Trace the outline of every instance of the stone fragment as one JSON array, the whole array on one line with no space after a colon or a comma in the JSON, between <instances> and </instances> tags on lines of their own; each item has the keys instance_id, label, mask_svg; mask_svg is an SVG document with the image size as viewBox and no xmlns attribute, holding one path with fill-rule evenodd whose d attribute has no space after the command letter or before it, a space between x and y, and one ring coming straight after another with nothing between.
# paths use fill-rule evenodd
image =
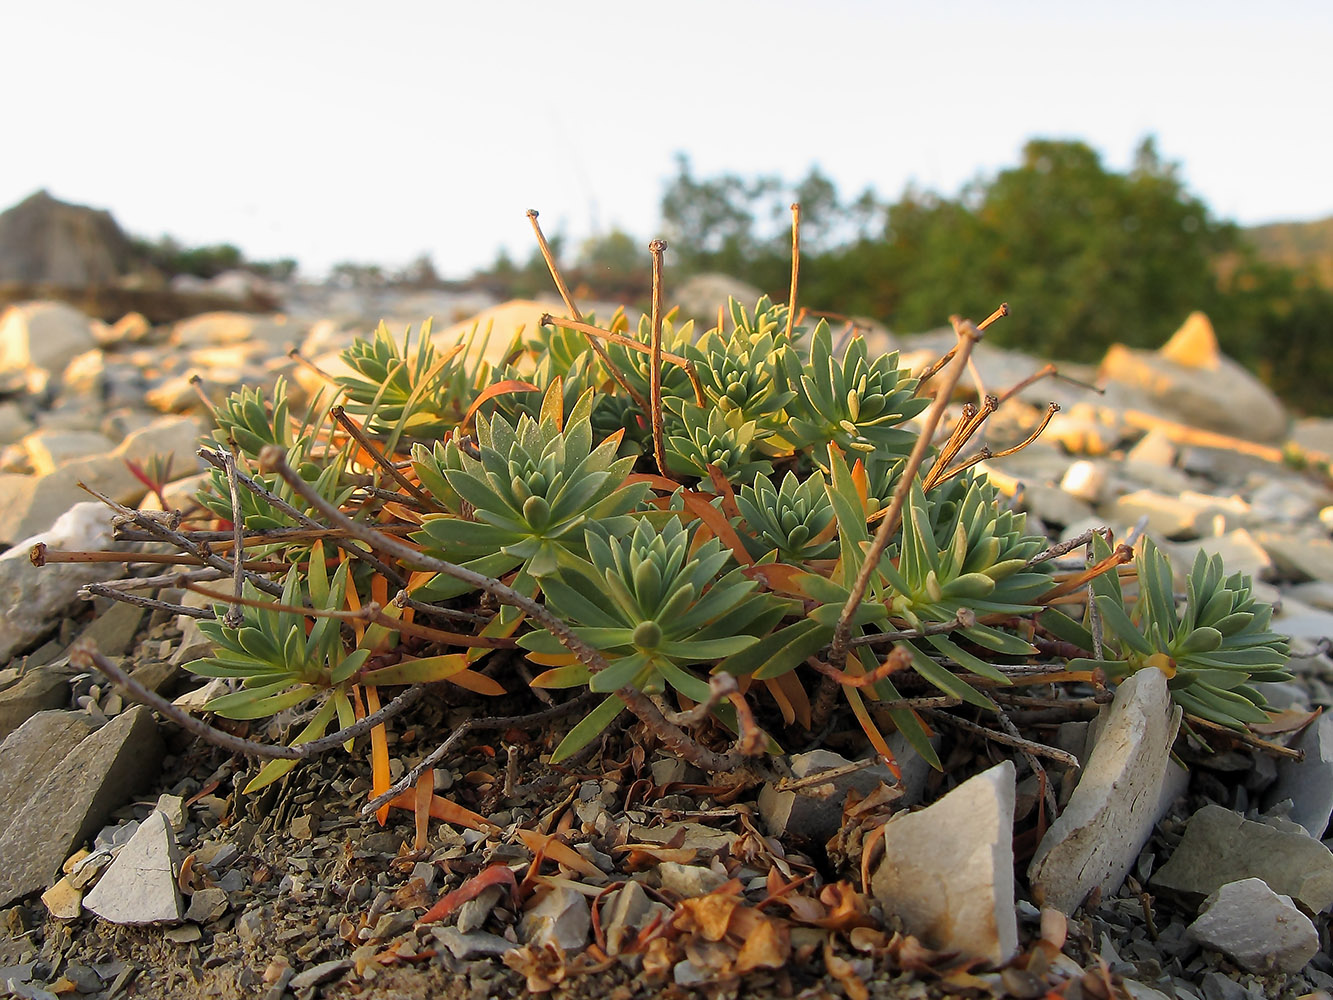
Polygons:
<instances>
[{"instance_id":1,"label":"stone fragment","mask_svg":"<svg viewBox=\"0 0 1333 1000\"><path fill-rule=\"evenodd\" d=\"M154 810L142 823L128 843L122 848L97 884L84 898L84 907L115 924L177 923L182 918L182 900L177 880L180 858L174 834L165 815Z\"/></svg>"},{"instance_id":2,"label":"stone fragment","mask_svg":"<svg viewBox=\"0 0 1333 1000\"><path fill-rule=\"evenodd\" d=\"M222 888L211 887L198 890L193 894L185 914L186 920L202 924L220 917L227 911L229 903L227 894Z\"/></svg>"},{"instance_id":3,"label":"stone fragment","mask_svg":"<svg viewBox=\"0 0 1333 1000\"><path fill-rule=\"evenodd\" d=\"M0 908L48 886L67 856L94 834L112 811L155 778L163 756L163 744L151 712L140 705L120 715L76 745L44 779L33 786L27 802L0 836Z\"/></svg>"},{"instance_id":4,"label":"stone fragment","mask_svg":"<svg viewBox=\"0 0 1333 1000\"><path fill-rule=\"evenodd\" d=\"M85 714L66 711L44 711L34 715L6 737L0 747L0 836L25 806L34 788L59 765L66 755L96 728L91 718Z\"/></svg>"},{"instance_id":5,"label":"stone fragment","mask_svg":"<svg viewBox=\"0 0 1333 1000\"><path fill-rule=\"evenodd\" d=\"M770 836L795 836L808 838L823 843L838 831L849 791L854 790L861 799L876 790L880 784L894 786L899 783L888 767L879 762L862 769L834 776L826 782L806 785L795 791L781 790L775 782L766 783L759 795L759 811ZM918 799L930 766L899 734L894 734L889 743L903 775L902 788L908 806ZM833 772L851 767L852 762L838 754L819 749L792 756L789 761L794 780L807 779L823 771Z\"/></svg>"},{"instance_id":6,"label":"stone fragment","mask_svg":"<svg viewBox=\"0 0 1333 1000\"><path fill-rule=\"evenodd\" d=\"M95 455L104 455L113 451L116 445L103 434L94 431L43 429L28 435L21 443L27 453L29 466L34 475L47 475L73 460Z\"/></svg>"},{"instance_id":7,"label":"stone fragment","mask_svg":"<svg viewBox=\"0 0 1333 1000\"><path fill-rule=\"evenodd\" d=\"M68 920L76 919L82 912L83 891L75 887L68 876L64 876L42 894L41 899L50 914L57 919Z\"/></svg>"},{"instance_id":8,"label":"stone fragment","mask_svg":"<svg viewBox=\"0 0 1333 1000\"><path fill-rule=\"evenodd\" d=\"M305 333L297 324L291 323L283 316L262 316L232 312L213 312L195 316L177 323L171 334L171 342L177 346L189 348L235 344L258 341L274 349L293 347L301 342Z\"/></svg>"},{"instance_id":9,"label":"stone fragment","mask_svg":"<svg viewBox=\"0 0 1333 1000\"><path fill-rule=\"evenodd\" d=\"M1015 796L1015 766L1007 760L966 781L924 810L894 815L884 826L885 855L871 878L871 891L887 912L901 918L908 932L920 938L928 947L961 953L999 965L1016 952L1018 943L1014 896L1012 843Z\"/></svg>"},{"instance_id":10,"label":"stone fragment","mask_svg":"<svg viewBox=\"0 0 1333 1000\"><path fill-rule=\"evenodd\" d=\"M146 608L122 602L116 602L93 619L81 632L79 638L93 641L100 652L109 657L118 657L125 653L138 630L146 612Z\"/></svg>"},{"instance_id":11,"label":"stone fragment","mask_svg":"<svg viewBox=\"0 0 1333 1000\"><path fill-rule=\"evenodd\" d=\"M1172 467L1175 462L1178 450L1175 444L1162 428L1158 427L1149 430L1126 454L1126 460L1143 466Z\"/></svg>"},{"instance_id":12,"label":"stone fragment","mask_svg":"<svg viewBox=\"0 0 1333 1000\"><path fill-rule=\"evenodd\" d=\"M1173 566L1188 572L1197 552L1202 551L1207 556L1217 555L1221 557L1228 575L1239 571L1256 580L1272 572L1273 563L1267 552L1250 532L1241 527L1221 535L1204 537L1198 540L1163 546L1170 554Z\"/></svg>"},{"instance_id":13,"label":"stone fragment","mask_svg":"<svg viewBox=\"0 0 1333 1000\"><path fill-rule=\"evenodd\" d=\"M0 691L0 739L6 738L37 713L63 708L68 703L70 694L69 685L72 671L48 664L30 669L15 683Z\"/></svg>"},{"instance_id":14,"label":"stone fragment","mask_svg":"<svg viewBox=\"0 0 1333 1000\"><path fill-rule=\"evenodd\" d=\"M1181 714L1171 701L1165 675L1157 668L1144 668L1121 683L1079 781L1065 809L1044 835L1028 872L1038 903L1072 913L1095 886L1108 898L1116 892L1147 841L1159 816L1163 787Z\"/></svg>"},{"instance_id":15,"label":"stone fragment","mask_svg":"<svg viewBox=\"0 0 1333 1000\"><path fill-rule=\"evenodd\" d=\"M1226 533L1227 514L1213 497L1191 492L1168 495L1151 490L1137 490L1118 497L1108 514L1123 524L1133 524L1146 516L1148 533L1156 538L1187 539ZM1220 526L1222 531L1213 530Z\"/></svg>"},{"instance_id":16,"label":"stone fragment","mask_svg":"<svg viewBox=\"0 0 1333 1000\"><path fill-rule=\"evenodd\" d=\"M57 519L49 530L17 544L0 555L0 619L5 625L0 631L0 664L33 643L52 628L66 608L78 600L78 590L89 583L104 581L123 573L123 569L107 563L61 563L40 567L31 564L30 550L35 543L42 542L53 549L98 550L111 548L110 510L99 502L76 503Z\"/></svg>"},{"instance_id":17,"label":"stone fragment","mask_svg":"<svg viewBox=\"0 0 1333 1000\"><path fill-rule=\"evenodd\" d=\"M1283 593L1279 607L1273 617L1271 624L1273 631L1289 637L1317 640L1333 637L1333 612L1312 607Z\"/></svg>"},{"instance_id":18,"label":"stone fragment","mask_svg":"<svg viewBox=\"0 0 1333 1000\"><path fill-rule=\"evenodd\" d=\"M659 862L656 867L662 888L675 893L684 898L694 898L712 892L727 881L726 876L704 865L688 864L673 862Z\"/></svg>"},{"instance_id":19,"label":"stone fragment","mask_svg":"<svg viewBox=\"0 0 1333 1000\"><path fill-rule=\"evenodd\" d=\"M199 419L189 415L168 414L158 417L129 434L116 449L116 457L141 464L146 463L155 458L170 460L170 477L172 481L196 474L204 465L196 454L200 439L205 434L205 426Z\"/></svg>"},{"instance_id":20,"label":"stone fragment","mask_svg":"<svg viewBox=\"0 0 1333 1000\"><path fill-rule=\"evenodd\" d=\"M292 990L297 991L316 986L331 980L353 967L354 963L351 959L339 959L323 962L311 967L291 978L288 984Z\"/></svg>"},{"instance_id":21,"label":"stone fragment","mask_svg":"<svg viewBox=\"0 0 1333 1000\"><path fill-rule=\"evenodd\" d=\"M1092 505L1100 502L1105 493L1109 481L1105 466L1098 462L1083 459L1071 463L1060 482L1061 489L1076 498Z\"/></svg>"},{"instance_id":22,"label":"stone fragment","mask_svg":"<svg viewBox=\"0 0 1333 1000\"><path fill-rule=\"evenodd\" d=\"M1291 898L1274 892L1260 878L1247 878L1225 884L1205 900L1198 918L1188 927L1188 934L1203 945L1223 952L1251 971L1263 974L1275 972L1297 973L1319 950L1319 935L1312 921L1295 906Z\"/></svg>"},{"instance_id":23,"label":"stone fragment","mask_svg":"<svg viewBox=\"0 0 1333 1000\"><path fill-rule=\"evenodd\" d=\"M1322 839L1333 816L1333 716L1324 714L1314 721L1298 737L1291 747L1305 752L1302 762L1283 758L1277 765L1277 781L1269 791L1266 801L1271 805L1289 799L1292 805L1287 818L1297 823L1316 839Z\"/></svg>"},{"instance_id":24,"label":"stone fragment","mask_svg":"<svg viewBox=\"0 0 1333 1000\"><path fill-rule=\"evenodd\" d=\"M1261 530L1255 532L1255 539L1272 560L1278 572L1295 579L1333 582L1333 540L1309 534L1285 531Z\"/></svg>"},{"instance_id":25,"label":"stone fragment","mask_svg":"<svg viewBox=\"0 0 1333 1000\"><path fill-rule=\"evenodd\" d=\"M499 902L505 892L502 886L491 885L486 888L473 898L466 901L460 906L455 925L460 932L467 934L481 929L491 912Z\"/></svg>"},{"instance_id":26,"label":"stone fragment","mask_svg":"<svg viewBox=\"0 0 1333 1000\"><path fill-rule=\"evenodd\" d=\"M1164 415L1187 425L1259 441L1278 442L1286 437L1288 418L1278 398L1252 374L1216 349L1177 351L1169 343L1160 351L1152 352L1113 344L1098 369L1102 379L1136 389L1145 396L1149 406ZM1196 346L1205 338L1194 336Z\"/></svg>"},{"instance_id":27,"label":"stone fragment","mask_svg":"<svg viewBox=\"0 0 1333 1000\"><path fill-rule=\"evenodd\" d=\"M93 321L79 310L60 302L44 301L11 306L0 317L0 371L19 371L32 367L53 371L62 371L69 359L97 346Z\"/></svg>"},{"instance_id":28,"label":"stone fragment","mask_svg":"<svg viewBox=\"0 0 1333 1000\"><path fill-rule=\"evenodd\" d=\"M479 931L464 933L452 926L431 928L431 932L436 941L448 949L458 961L464 961L475 958L501 955L520 946L497 935Z\"/></svg>"},{"instance_id":29,"label":"stone fragment","mask_svg":"<svg viewBox=\"0 0 1333 1000\"><path fill-rule=\"evenodd\" d=\"M748 309L752 308L763 293L738 279L720 273L703 273L686 278L674 291L672 300L680 306L682 319L693 319L697 321L712 324L716 323L719 308L726 308L729 298L734 298Z\"/></svg>"},{"instance_id":30,"label":"stone fragment","mask_svg":"<svg viewBox=\"0 0 1333 1000\"><path fill-rule=\"evenodd\" d=\"M614 956L619 954L624 944L629 942L635 933L648 925L659 914L665 921L670 915L670 909L662 903L651 900L641 885L636 881L629 881L615 893L603 912L603 919L606 929L607 953Z\"/></svg>"},{"instance_id":31,"label":"stone fragment","mask_svg":"<svg viewBox=\"0 0 1333 1000\"><path fill-rule=\"evenodd\" d=\"M566 951L580 949L585 946L591 926L590 908L587 900L582 894L566 886L557 886L541 896L525 913L518 927L518 936L522 943L539 946L549 943Z\"/></svg>"},{"instance_id":32,"label":"stone fragment","mask_svg":"<svg viewBox=\"0 0 1333 1000\"><path fill-rule=\"evenodd\" d=\"M1310 913L1320 913L1333 903L1333 852L1304 833L1282 832L1264 823L1252 822L1221 806L1209 803L1192 816L1182 839L1170 859L1152 875L1152 885L1196 899L1210 895L1227 883L1250 878L1260 878L1275 892L1288 895Z\"/></svg>"}]
</instances>

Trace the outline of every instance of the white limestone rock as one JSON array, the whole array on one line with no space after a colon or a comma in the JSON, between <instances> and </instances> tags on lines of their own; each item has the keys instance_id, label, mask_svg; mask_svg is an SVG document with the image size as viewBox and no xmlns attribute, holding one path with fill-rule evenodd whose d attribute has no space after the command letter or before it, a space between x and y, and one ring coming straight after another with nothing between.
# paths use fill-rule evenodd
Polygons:
<instances>
[{"instance_id":1,"label":"white limestone rock","mask_svg":"<svg viewBox=\"0 0 1333 1000\"><path fill-rule=\"evenodd\" d=\"M591 915L588 901L584 896L567 886L558 886L543 895L525 912L518 929L518 937L525 943L538 946L549 943L565 951L581 949L586 945L591 926Z\"/></svg>"},{"instance_id":2,"label":"white limestone rock","mask_svg":"<svg viewBox=\"0 0 1333 1000\"><path fill-rule=\"evenodd\" d=\"M94 888L88 892L83 901L84 907L112 923L125 924L179 923L183 915L182 900L177 881L180 858L175 836L167 817L160 811L154 810L120 851Z\"/></svg>"},{"instance_id":3,"label":"white limestone rock","mask_svg":"<svg viewBox=\"0 0 1333 1000\"><path fill-rule=\"evenodd\" d=\"M107 563L60 563L38 568L32 565L29 552L36 543L43 542L53 549L96 550L109 548L112 539L109 509L97 502L77 503L58 519L49 531L25 539L0 555L0 620L5 624L0 630L0 664L39 638L59 621L59 614L76 601L79 588L89 583L111 579L123 573L123 568Z\"/></svg>"},{"instance_id":4,"label":"white limestone rock","mask_svg":"<svg viewBox=\"0 0 1333 1000\"><path fill-rule=\"evenodd\" d=\"M1108 484L1108 475L1104 463L1081 459L1070 464L1060 482L1061 489L1075 498L1090 504L1097 504L1104 497Z\"/></svg>"},{"instance_id":5,"label":"white limestone rock","mask_svg":"<svg viewBox=\"0 0 1333 1000\"><path fill-rule=\"evenodd\" d=\"M1302 829L1298 832L1281 831L1268 824L1245 820L1242 816L1217 804L1207 804L1192 816L1171 858L1151 876L1152 885L1197 900L1212 894L1228 883L1257 876L1276 892L1289 895L1310 913L1320 913L1333 905L1333 852Z\"/></svg>"},{"instance_id":6,"label":"white limestone rock","mask_svg":"<svg viewBox=\"0 0 1333 1000\"><path fill-rule=\"evenodd\" d=\"M1189 425L1257 441L1278 442L1286 437L1288 419L1282 404L1268 388L1236 362L1222 355L1206 317L1196 313L1160 351L1146 351L1113 344L1100 365L1101 378L1142 392L1152 407L1170 418Z\"/></svg>"},{"instance_id":7,"label":"white limestone rock","mask_svg":"<svg viewBox=\"0 0 1333 1000\"><path fill-rule=\"evenodd\" d=\"M71 358L97 347L93 320L79 310L62 302L41 301L10 306L0 318L0 372L21 371L34 367L50 372L62 371Z\"/></svg>"},{"instance_id":8,"label":"white limestone rock","mask_svg":"<svg viewBox=\"0 0 1333 1000\"><path fill-rule=\"evenodd\" d=\"M1273 892L1260 878L1248 878L1226 884L1207 898L1197 919L1186 932L1203 945L1223 952L1251 971L1263 974L1276 972L1295 973L1300 971L1319 950L1319 935L1312 921L1294 905L1291 897Z\"/></svg>"},{"instance_id":9,"label":"white limestone rock","mask_svg":"<svg viewBox=\"0 0 1333 1000\"><path fill-rule=\"evenodd\" d=\"M1256 540L1264 549L1282 574L1299 579L1333 582L1333 540L1309 533L1270 530L1255 532Z\"/></svg>"},{"instance_id":10,"label":"white limestone rock","mask_svg":"<svg viewBox=\"0 0 1333 1000\"><path fill-rule=\"evenodd\" d=\"M1333 816L1333 716L1324 714L1305 729L1293 744L1293 748L1304 751L1305 757L1301 762L1283 758L1277 765L1277 781L1266 798L1270 805L1286 800L1292 803L1288 818L1301 826L1314 838L1322 839Z\"/></svg>"},{"instance_id":11,"label":"white limestone rock","mask_svg":"<svg viewBox=\"0 0 1333 1000\"><path fill-rule=\"evenodd\" d=\"M885 855L871 878L871 891L887 912L901 918L908 932L920 938L929 947L961 953L999 965L1012 957L1018 946L1014 890L1012 841L1015 794L1015 765L1007 760L961 784L932 805L917 812L896 814L884 826Z\"/></svg>"},{"instance_id":12,"label":"white limestone rock","mask_svg":"<svg viewBox=\"0 0 1333 1000\"><path fill-rule=\"evenodd\" d=\"M877 762L867 767L831 778L826 782L805 786L796 791L780 790L775 782L766 783L759 793L758 807L767 832L773 836L795 835L824 843L839 830L848 793L854 789L861 798L875 791L881 783L892 787L900 784L886 765ZM890 737L890 745L902 775L903 806L918 801L930 767L898 733ZM831 751L818 749L790 757L790 766L794 779L804 779L824 771L835 771L849 766L853 762Z\"/></svg>"},{"instance_id":13,"label":"white limestone rock","mask_svg":"<svg viewBox=\"0 0 1333 1000\"><path fill-rule=\"evenodd\" d=\"M1162 809L1163 788L1181 713L1171 702L1165 675L1156 668L1144 668L1121 683L1079 781L1064 811L1045 833L1028 872L1037 898L1043 904L1071 914L1094 887L1100 887L1104 895L1115 894L1149 837Z\"/></svg>"}]
</instances>

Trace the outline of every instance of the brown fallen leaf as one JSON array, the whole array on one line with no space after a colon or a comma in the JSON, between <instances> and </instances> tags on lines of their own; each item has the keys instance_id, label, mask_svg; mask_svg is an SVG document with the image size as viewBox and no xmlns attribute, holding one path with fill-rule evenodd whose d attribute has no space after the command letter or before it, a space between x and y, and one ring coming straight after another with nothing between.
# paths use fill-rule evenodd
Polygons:
<instances>
[{"instance_id":1,"label":"brown fallen leaf","mask_svg":"<svg viewBox=\"0 0 1333 1000\"><path fill-rule=\"evenodd\" d=\"M868 1000L869 992L865 984L858 975L850 962L836 955L833 950L831 937L825 941L823 954L826 971L837 980L850 1000Z\"/></svg>"},{"instance_id":2,"label":"brown fallen leaf","mask_svg":"<svg viewBox=\"0 0 1333 1000\"><path fill-rule=\"evenodd\" d=\"M458 888L448 893L416 921L415 927L443 920L464 903L474 898L491 885L504 885L508 886L513 904L517 908L517 883L513 871L503 864L496 863L491 865L465 882Z\"/></svg>"},{"instance_id":3,"label":"brown fallen leaf","mask_svg":"<svg viewBox=\"0 0 1333 1000\"><path fill-rule=\"evenodd\" d=\"M542 855L573 871L591 878L599 878L604 875L599 868L553 834L543 834L533 830L519 828L516 832L519 838L534 855Z\"/></svg>"}]
</instances>

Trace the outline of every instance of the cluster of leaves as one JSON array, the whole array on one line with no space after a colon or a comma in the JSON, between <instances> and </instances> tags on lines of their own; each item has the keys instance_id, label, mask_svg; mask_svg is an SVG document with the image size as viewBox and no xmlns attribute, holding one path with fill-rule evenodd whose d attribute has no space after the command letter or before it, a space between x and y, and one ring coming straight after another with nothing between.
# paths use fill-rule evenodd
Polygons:
<instances>
[{"instance_id":1,"label":"cluster of leaves","mask_svg":"<svg viewBox=\"0 0 1333 1000\"><path fill-rule=\"evenodd\" d=\"M278 611L247 586L240 628L204 623L219 652L188 669L241 685L210 704L221 715L248 719L302 706L311 714L296 743L378 706L379 686L447 680L485 695L524 685L515 654L541 667L532 687L587 690L604 697L555 749L557 761L589 744L637 698L702 725L700 741L738 732L753 746L779 751L785 729L811 726L815 684L841 691L872 746L889 756L881 725L891 725L938 767L929 729L905 697L930 691L984 710L1037 656L1036 635L1057 636L1086 654L1069 662L1071 680L1097 670L1114 680L1145 666L1162 667L1185 711L1235 728L1266 718L1254 682L1280 678L1285 649L1243 577L1225 576L1218 560L1196 562L1179 601L1166 557L1148 543L1139 554L1137 600L1110 570L1093 577L1082 622L1047 608L1070 591L1038 555L1046 546L982 476L905 472L919 433L911 423L931 402L893 354L871 359L859 337L835 350L831 327L793 324L786 308L762 298L751 311L733 301L729 321L694 338L692 327L663 323L660 424L632 401L653 398L649 322L631 333L622 315L611 321L605 354L594 354L585 333L552 325L514 343L497 369L474 361L473 342L435 346L426 331L400 345L384 329L343 356L355 373L339 381L361 429L359 440L343 437L317 407L300 424L291 418L281 385L271 401L245 390L219 406L216 439L249 468L266 444L284 447L297 474L343 514L410 541L422 557L389 560L405 591L393 601L385 571L345 545L331 580L322 543L267 547L290 560ZM245 531L258 534L292 523L254 492L242 509ZM217 474L201 499L219 519L235 517L225 475ZM445 633L413 622L433 613L477 622L476 634ZM495 612L475 597L478 588L519 595ZM561 629L523 610L523 601L539 602ZM263 485L290 499L290 484L268 476ZM1096 556L1112 571L1109 548L1098 535ZM872 541L892 512L886 546ZM387 767L377 770L377 792L387 787ZM291 765L266 767L261 784ZM492 658L505 645L522 652Z\"/></svg>"}]
</instances>

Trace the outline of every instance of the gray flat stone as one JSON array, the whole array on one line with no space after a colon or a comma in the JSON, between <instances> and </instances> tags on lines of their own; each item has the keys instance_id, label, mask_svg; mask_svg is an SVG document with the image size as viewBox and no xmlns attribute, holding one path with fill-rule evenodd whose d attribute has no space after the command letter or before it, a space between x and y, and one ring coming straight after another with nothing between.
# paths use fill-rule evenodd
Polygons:
<instances>
[{"instance_id":1,"label":"gray flat stone","mask_svg":"<svg viewBox=\"0 0 1333 1000\"><path fill-rule=\"evenodd\" d=\"M1275 892L1289 896L1310 913L1320 913L1333 904L1333 852L1306 834L1281 831L1263 823L1249 821L1220 805L1208 804L1192 816L1180 843L1167 863L1153 873L1152 885L1196 899L1211 895L1225 884L1253 877L1261 879Z\"/></svg>"},{"instance_id":2,"label":"gray flat stone","mask_svg":"<svg viewBox=\"0 0 1333 1000\"><path fill-rule=\"evenodd\" d=\"M904 794L903 805L910 805L918 801L930 766L898 733L890 737L890 745L902 774L901 785L887 766L877 763L863 769L831 778L828 782L807 786L795 791L780 790L773 782L766 783L760 792L758 804L768 835L805 837L823 843L836 834L841 824L844 806L849 792L855 790L861 798L876 790L880 784L899 787ZM791 756L790 767L794 778L803 779L821 772L847 767L853 762L833 752L820 749Z\"/></svg>"},{"instance_id":3,"label":"gray flat stone","mask_svg":"<svg viewBox=\"0 0 1333 1000\"><path fill-rule=\"evenodd\" d=\"M704 865L688 864L673 862L661 862L656 865L662 888L675 893L683 898L692 898L704 895L715 890L727 881L727 877Z\"/></svg>"},{"instance_id":4,"label":"gray flat stone","mask_svg":"<svg viewBox=\"0 0 1333 1000\"><path fill-rule=\"evenodd\" d=\"M93 721L87 714L65 711L43 711L34 715L6 737L0 747L0 838L14 819L24 810L33 791L81 741L97 728Z\"/></svg>"},{"instance_id":5,"label":"gray flat stone","mask_svg":"<svg viewBox=\"0 0 1333 1000\"><path fill-rule=\"evenodd\" d=\"M1266 797L1270 805L1289 799L1293 803L1288 818L1301 826L1314 838L1322 839L1333 816L1333 716L1325 714L1317 719L1302 732L1292 746L1305 752L1305 759L1298 762L1283 758L1277 765L1277 781Z\"/></svg>"},{"instance_id":6,"label":"gray flat stone","mask_svg":"<svg viewBox=\"0 0 1333 1000\"><path fill-rule=\"evenodd\" d=\"M157 726L149 709L137 705L81 741L33 791L27 804L0 837L0 908L49 886L66 858L103 825L111 812L156 778L164 750Z\"/></svg>"},{"instance_id":7,"label":"gray flat stone","mask_svg":"<svg viewBox=\"0 0 1333 1000\"><path fill-rule=\"evenodd\" d=\"M48 530L26 538L0 555L0 623L0 663L5 662L50 631L67 608L78 600L78 589L88 583L104 581L123 574L123 567L107 563L59 563L40 567L32 566L29 550L38 542L45 542L50 549L99 550L111 548L111 510L97 502L74 502L72 506L44 507L39 518L52 526ZM4 497L0 495L0 521L9 516ZM8 537L0 529L0 538Z\"/></svg>"},{"instance_id":8,"label":"gray flat stone","mask_svg":"<svg viewBox=\"0 0 1333 1000\"><path fill-rule=\"evenodd\" d=\"M1264 974L1275 972L1295 973L1300 971L1319 950L1319 934L1310 919L1296 907L1290 897L1275 893L1259 878L1249 878L1226 884L1207 898L1197 919L1188 929L1189 935L1204 945L1226 953L1247 969Z\"/></svg>"},{"instance_id":9,"label":"gray flat stone","mask_svg":"<svg viewBox=\"0 0 1333 1000\"><path fill-rule=\"evenodd\" d=\"M583 895L566 886L558 886L545 894L525 913L518 927L518 938L525 943L539 945L550 943L565 951L581 949L586 945L591 926L591 916L588 901Z\"/></svg>"},{"instance_id":10,"label":"gray flat stone","mask_svg":"<svg viewBox=\"0 0 1333 1000\"><path fill-rule=\"evenodd\" d=\"M70 697L69 681L73 673L69 670L52 666L40 666L29 670L13 685L0 691L0 739L6 738L39 712L65 708Z\"/></svg>"},{"instance_id":11,"label":"gray flat stone","mask_svg":"<svg viewBox=\"0 0 1333 1000\"><path fill-rule=\"evenodd\" d=\"M1120 685L1080 779L1064 811L1044 835L1028 872L1038 901L1071 914L1095 886L1108 896L1118 889L1146 843L1162 809L1163 789L1181 713L1170 700L1165 674L1154 667L1137 672Z\"/></svg>"},{"instance_id":12,"label":"gray flat stone","mask_svg":"<svg viewBox=\"0 0 1333 1000\"><path fill-rule=\"evenodd\" d=\"M871 878L871 891L887 912L901 918L908 932L920 938L929 947L979 958L998 965L1008 960L1018 948L1014 889L1012 844L1015 795L1015 766L1007 760L958 786L933 804L917 812L896 814L884 825L885 855Z\"/></svg>"},{"instance_id":13,"label":"gray flat stone","mask_svg":"<svg viewBox=\"0 0 1333 1000\"><path fill-rule=\"evenodd\" d=\"M106 920L118 924L178 923L182 917L183 907L177 879L180 857L174 833L166 816L155 809L142 823L83 901L84 907Z\"/></svg>"},{"instance_id":14,"label":"gray flat stone","mask_svg":"<svg viewBox=\"0 0 1333 1000\"><path fill-rule=\"evenodd\" d=\"M79 638L93 641L100 652L109 657L120 657L128 649L146 613L146 608L117 601L100 614L84 628Z\"/></svg>"},{"instance_id":15,"label":"gray flat stone","mask_svg":"<svg viewBox=\"0 0 1333 1000\"><path fill-rule=\"evenodd\" d=\"M650 899L640 883L631 880L614 894L603 913L608 955L618 955L626 941L652 921L659 913L664 921L670 916L670 908Z\"/></svg>"}]
</instances>

